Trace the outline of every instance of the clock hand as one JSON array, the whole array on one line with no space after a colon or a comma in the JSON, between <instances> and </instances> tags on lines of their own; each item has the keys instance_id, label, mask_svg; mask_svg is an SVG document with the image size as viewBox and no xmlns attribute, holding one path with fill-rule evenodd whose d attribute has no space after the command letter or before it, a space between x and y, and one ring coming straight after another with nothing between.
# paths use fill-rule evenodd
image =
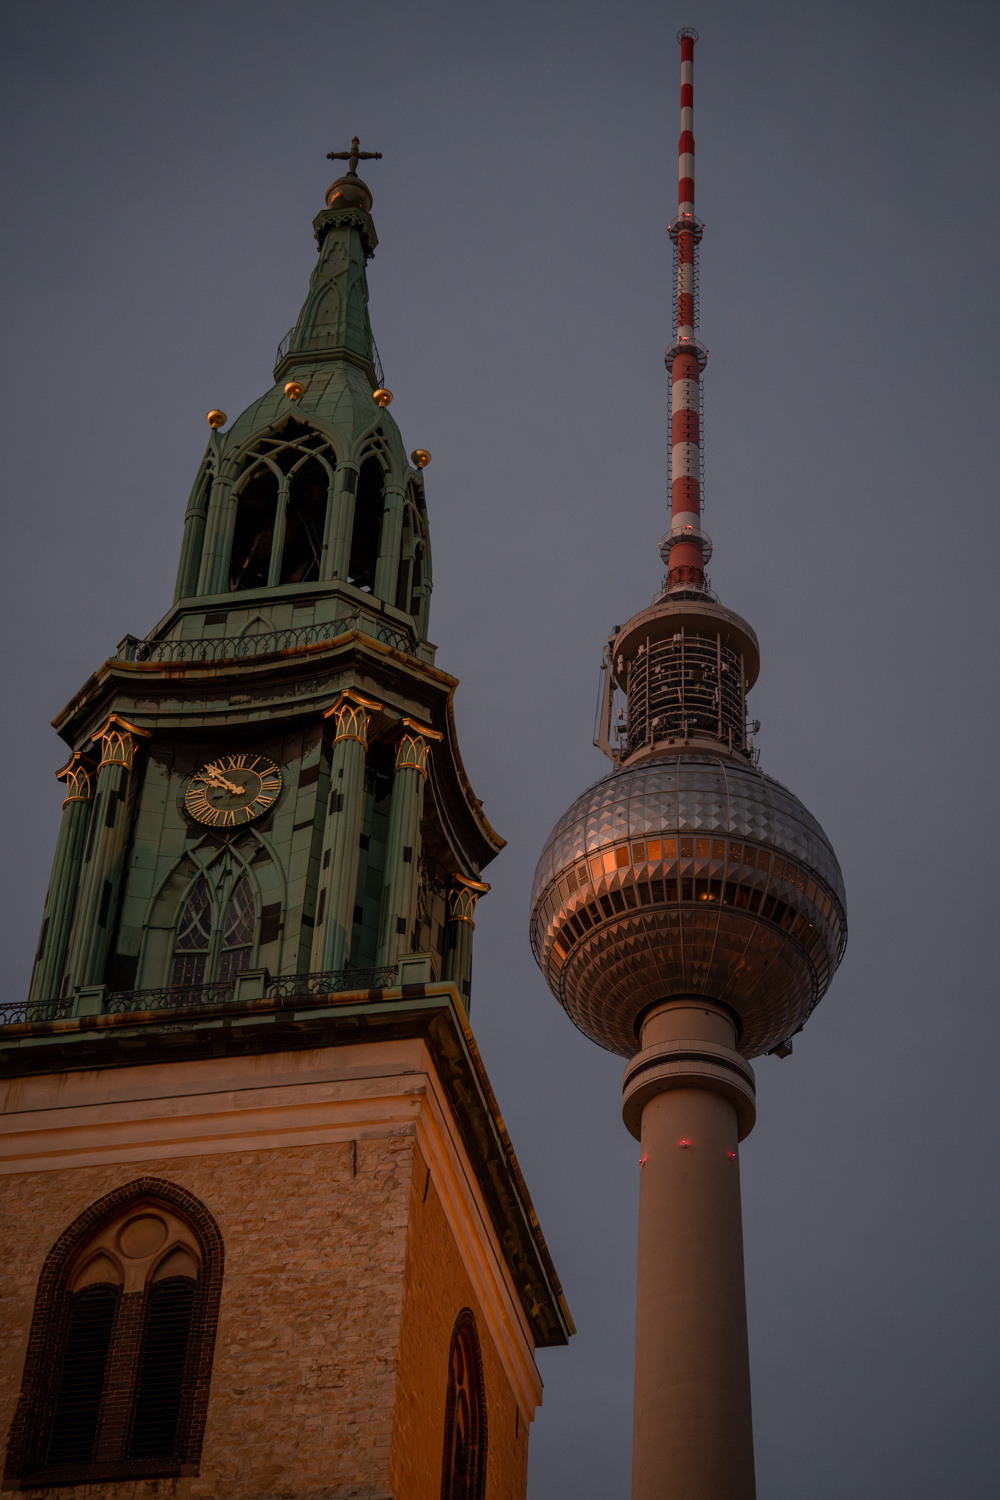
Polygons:
<instances>
[{"instance_id":1,"label":"clock hand","mask_svg":"<svg viewBox=\"0 0 1000 1500\"><path fill-rule=\"evenodd\" d=\"M245 793L245 787L237 786L213 769L207 773L206 778L212 786L226 790L235 795L241 795Z\"/></svg>"}]
</instances>

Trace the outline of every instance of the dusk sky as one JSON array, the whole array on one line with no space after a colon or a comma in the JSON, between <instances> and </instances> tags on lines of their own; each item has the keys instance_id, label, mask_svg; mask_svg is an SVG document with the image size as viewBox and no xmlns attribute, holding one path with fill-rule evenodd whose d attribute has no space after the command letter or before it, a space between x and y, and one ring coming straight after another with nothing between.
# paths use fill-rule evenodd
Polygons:
<instances>
[{"instance_id":1,"label":"dusk sky","mask_svg":"<svg viewBox=\"0 0 1000 1500\"><path fill-rule=\"evenodd\" d=\"M829 834L845 874L850 938L844 963L789 1059L758 1061L758 1125L741 1150L758 1489L761 1500L994 1500L998 1482L998 982L994 858L1000 856L997 661L1000 12L990 3L753 3L749 0L320 3L45 3L3 7L2 89L6 595L3 995L26 993L60 813L63 746L49 721L126 635L150 632L171 602L185 506L216 406L233 418L271 384L275 346L297 317L315 255L311 223L353 133L384 158L365 167L380 244L369 270L372 323L406 448L427 447L437 665L462 679L455 706L466 769L492 823L508 841L477 914L472 1023L579 1331L568 1348L540 1351L546 1394L531 1436L529 1500L628 1500L639 1147L621 1124L621 1061L578 1034L548 991L528 948L529 885L544 838L570 801L611 766L591 744L601 643L659 589L666 499L670 247L666 229L675 207L680 26L696 26L695 119L705 380L706 528L715 541L711 585L759 634L763 670L750 699L764 770L795 790Z\"/></svg>"}]
</instances>

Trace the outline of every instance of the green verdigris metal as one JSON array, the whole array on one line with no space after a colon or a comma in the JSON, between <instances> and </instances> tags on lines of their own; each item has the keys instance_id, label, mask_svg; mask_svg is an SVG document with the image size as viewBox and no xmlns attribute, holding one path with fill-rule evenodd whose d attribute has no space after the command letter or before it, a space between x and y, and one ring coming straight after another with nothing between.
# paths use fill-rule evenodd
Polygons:
<instances>
[{"instance_id":1,"label":"green verdigris metal","mask_svg":"<svg viewBox=\"0 0 1000 1500\"><path fill-rule=\"evenodd\" d=\"M89 1011L104 988L120 995L191 981L211 985L246 969L284 976L425 958L422 973L454 980L468 1005L471 971L471 890L485 891L479 873L503 846L467 782L455 736L452 700L458 682L437 668L428 630L432 575L423 472L408 460L384 390L368 314L367 264L377 244L368 190L352 172L329 191L327 208L313 221L319 256L299 318L280 349L272 386L227 428L213 430L188 503L173 607L143 641L129 636L54 721L83 771L86 794L66 803L29 1001L36 1005L85 993ZM193 773L230 756L265 756L281 769L282 791L264 814L238 821L223 799L217 822L198 821L183 799ZM252 936L237 919L250 891Z\"/></svg>"}]
</instances>

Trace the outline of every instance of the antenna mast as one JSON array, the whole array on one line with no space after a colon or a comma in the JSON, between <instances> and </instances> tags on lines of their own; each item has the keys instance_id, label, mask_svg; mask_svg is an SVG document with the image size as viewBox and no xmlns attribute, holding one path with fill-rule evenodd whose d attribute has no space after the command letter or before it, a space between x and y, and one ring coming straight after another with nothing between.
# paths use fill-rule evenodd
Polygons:
<instances>
[{"instance_id":1,"label":"antenna mast","mask_svg":"<svg viewBox=\"0 0 1000 1500\"><path fill-rule=\"evenodd\" d=\"M674 338L665 353L665 364L671 375L671 527L660 543L661 556L668 567L667 593L686 592L702 595L706 592L705 567L712 553L712 543L701 527L701 485L700 376L706 365L707 352L695 337L698 321L698 250L704 227L695 215L695 147L693 129L693 55L698 33L689 27L677 33L681 48L681 99L678 174L678 212L668 229L674 246L676 299Z\"/></svg>"}]
</instances>

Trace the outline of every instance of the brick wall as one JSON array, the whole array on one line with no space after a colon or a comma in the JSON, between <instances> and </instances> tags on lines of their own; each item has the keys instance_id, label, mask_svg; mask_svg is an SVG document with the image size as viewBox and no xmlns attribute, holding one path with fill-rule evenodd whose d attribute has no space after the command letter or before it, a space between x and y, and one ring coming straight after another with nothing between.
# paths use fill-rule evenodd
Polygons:
<instances>
[{"instance_id":1,"label":"brick wall","mask_svg":"<svg viewBox=\"0 0 1000 1500\"><path fill-rule=\"evenodd\" d=\"M147 1161L16 1175L0 1179L4 1276L0 1281L0 1430L5 1434L16 1403L39 1271L56 1238L90 1203L117 1187L146 1175L176 1183L201 1200L215 1217L225 1244L225 1273L202 1463L199 1477L61 1488L59 1500L217 1500L361 1500L391 1494L398 1500L438 1500L440 1485L448 1348L457 1311L469 1305L477 1314L486 1381L489 1431L487 1500L521 1500L525 1490L527 1431L476 1302L432 1183L423 1199L428 1174L409 1131L356 1143L342 1143Z\"/></svg>"},{"instance_id":2,"label":"brick wall","mask_svg":"<svg viewBox=\"0 0 1000 1500\"><path fill-rule=\"evenodd\" d=\"M455 1320L462 1309L469 1306L476 1316L483 1360L486 1394L488 1441L486 1500L521 1500L526 1492L528 1424L521 1414L492 1342L432 1181L428 1182L427 1167L416 1148L410 1190L410 1222L403 1283L403 1307L389 1487L396 1500L440 1500L449 1349Z\"/></svg>"}]
</instances>

